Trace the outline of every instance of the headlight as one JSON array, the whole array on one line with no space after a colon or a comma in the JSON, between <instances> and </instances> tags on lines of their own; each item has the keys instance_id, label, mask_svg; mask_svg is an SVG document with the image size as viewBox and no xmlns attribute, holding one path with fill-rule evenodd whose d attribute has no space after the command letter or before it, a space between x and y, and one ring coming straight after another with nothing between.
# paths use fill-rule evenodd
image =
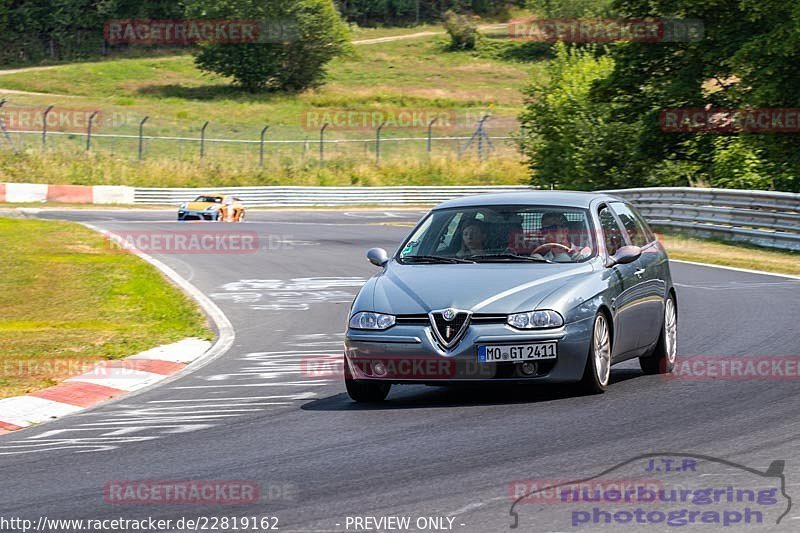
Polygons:
<instances>
[{"instance_id":1,"label":"headlight","mask_svg":"<svg viewBox=\"0 0 800 533\"><path fill-rule=\"evenodd\" d=\"M207 207L206 210L207 211L214 211L218 209L218 206L214 205Z\"/></svg>"},{"instance_id":2,"label":"headlight","mask_svg":"<svg viewBox=\"0 0 800 533\"><path fill-rule=\"evenodd\" d=\"M185 210L187 208L187 204L185 203L181 203L179 207L181 210Z\"/></svg>"},{"instance_id":3,"label":"headlight","mask_svg":"<svg viewBox=\"0 0 800 533\"><path fill-rule=\"evenodd\" d=\"M506 324L518 329L540 329L562 327L564 323L562 316L557 312L550 310L544 310L510 315Z\"/></svg>"},{"instance_id":4,"label":"headlight","mask_svg":"<svg viewBox=\"0 0 800 533\"><path fill-rule=\"evenodd\" d=\"M395 325L395 317L391 315L382 314L370 312L358 312L349 320L349 327L353 329L378 330L385 330Z\"/></svg>"}]
</instances>

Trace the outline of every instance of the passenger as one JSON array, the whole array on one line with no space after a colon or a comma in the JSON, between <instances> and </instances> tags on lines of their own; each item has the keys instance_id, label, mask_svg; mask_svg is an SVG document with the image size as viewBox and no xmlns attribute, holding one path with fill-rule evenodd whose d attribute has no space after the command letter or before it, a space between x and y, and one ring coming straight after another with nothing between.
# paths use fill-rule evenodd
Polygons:
<instances>
[{"instance_id":1,"label":"passenger","mask_svg":"<svg viewBox=\"0 0 800 533\"><path fill-rule=\"evenodd\" d=\"M460 249L455 255L460 258L469 256L486 254L485 248L487 237L487 232L484 223L477 220L468 223L462 230L462 244Z\"/></svg>"}]
</instances>

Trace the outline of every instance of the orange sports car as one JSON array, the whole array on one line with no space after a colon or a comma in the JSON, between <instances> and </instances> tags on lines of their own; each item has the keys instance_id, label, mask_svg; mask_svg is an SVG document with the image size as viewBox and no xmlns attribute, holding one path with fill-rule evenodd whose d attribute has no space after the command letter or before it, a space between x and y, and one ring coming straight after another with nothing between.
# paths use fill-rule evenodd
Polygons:
<instances>
[{"instance_id":1,"label":"orange sports car","mask_svg":"<svg viewBox=\"0 0 800 533\"><path fill-rule=\"evenodd\" d=\"M236 222L243 222L246 214L246 209L239 199L232 196L217 194L206 194L198 197L192 202L181 204L178 211L178 221L198 220L203 221Z\"/></svg>"}]
</instances>

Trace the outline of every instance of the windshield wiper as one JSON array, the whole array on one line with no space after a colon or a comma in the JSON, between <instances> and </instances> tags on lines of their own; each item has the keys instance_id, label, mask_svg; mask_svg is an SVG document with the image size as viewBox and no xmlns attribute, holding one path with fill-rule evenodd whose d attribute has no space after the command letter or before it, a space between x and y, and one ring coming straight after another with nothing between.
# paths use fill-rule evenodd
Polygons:
<instances>
[{"instance_id":1,"label":"windshield wiper","mask_svg":"<svg viewBox=\"0 0 800 533\"><path fill-rule=\"evenodd\" d=\"M404 262L411 260L416 260L428 262L437 262L454 264L459 263L475 263L475 261L453 257L449 257L430 255L418 255L414 256L408 256L400 258Z\"/></svg>"},{"instance_id":2,"label":"windshield wiper","mask_svg":"<svg viewBox=\"0 0 800 533\"><path fill-rule=\"evenodd\" d=\"M469 258L477 261L480 260L492 259L509 260L520 260L532 262L547 263L552 264L553 261L540 257L525 256L512 253L501 253L497 254L484 254L468 256Z\"/></svg>"}]
</instances>

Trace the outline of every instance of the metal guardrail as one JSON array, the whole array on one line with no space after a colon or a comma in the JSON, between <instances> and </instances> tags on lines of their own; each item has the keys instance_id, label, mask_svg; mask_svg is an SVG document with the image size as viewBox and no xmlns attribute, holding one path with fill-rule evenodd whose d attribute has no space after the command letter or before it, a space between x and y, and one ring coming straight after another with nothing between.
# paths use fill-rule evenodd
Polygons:
<instances>
[{"instance_id":1,"label":"metal guardrail","mask_svg":"<svg viewBox=\"0 0 800 533\"><path fill-rule=\"evenodd\" d=\"M134 203L175 205L192 200L204 192L212 192L232 195L240 199L245 205L253 207L298 207L321 206L374 205L400 206L405 205L426 205L435 204L458 197L489 193L530 191L534 188L527 186L474 186L470 187L249 187L213 188L209 190L140 188L134 190Z\"/></svg>"},{"instance_id":2,"label":"metal guardrail","mask_svg":"<svg viewBox=\"0 0 800 533\"><path fill-rule=\"evenodd\" d=\"M736 241L743 241L766 246L800 251L800 194L764 191L675 187L671 188L649 188L606 191L629 201L637 207L649 222L655 226L683 231L704 236Z\"/></svg>"},{"instance_id":3,"label":"metal guardrail","mask_svg":"<svg viewBox=\"0 0 800 533\"><path fill-rule=\"evenodd\" d=\"M605 191L632 202L653 225L697 234L702 236L749 242L765 246L796 250L800 250L800 194L748 190L687 188L646 188ZM435 204L458 197L486 193L534 191L529 186L479 186L475 187L252 187L214 188L213 192L235 195L248 206L257 207L275 206L288 207L368 205L394 206ZM190 201L203 192L212 192L194 189L135 188L135 203L175 205Z\"/></svg>"}]
</instances>

